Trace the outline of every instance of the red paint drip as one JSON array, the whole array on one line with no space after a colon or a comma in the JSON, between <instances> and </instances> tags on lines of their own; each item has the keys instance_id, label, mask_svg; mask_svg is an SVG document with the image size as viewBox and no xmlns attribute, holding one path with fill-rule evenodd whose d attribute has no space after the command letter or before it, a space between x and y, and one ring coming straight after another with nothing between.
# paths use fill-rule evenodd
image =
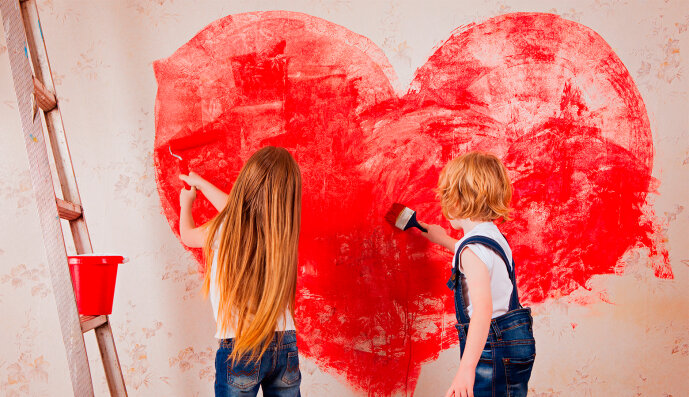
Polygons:
<instances>
[{"instance_id":1,"label":"red paint drip","mask_svg":"<svg viewBox=\"0 0 689 397\"><path fill-rule=\"evenodd\" d=\"M156 105L156 174L163 210L173 231L178 234L178 164L167 152L167 141L187 127L194 134L221 133L223 138L205 146L184 151L190 167L228 192L244 161L264 144L287 147L301 165L304 184L297 321L301 351L326 370L342 375L354 388L372 395L413 394L421 364L436 359L440 351L456 344L453 301L445 283L449 270L450 254L428 244L414 232L400 233L385 223L382 217L392 202L403 202L416 210L422 220L445 224L433 192L440 169L451 158L471 149L490 150L505 160L514 184L515 220L502 226L515 252L522 301L532 304L571 293L595 275L620 273L618 260L630 247L648 247L657 277L672 278L672 272L647 197L656 182L651 179L653 144L644 104L626 68L600 36L584 26L547 14L508 14L455 31L417 72L408 94L399 99L390 85L393 71L381 51L366 39L342 27L308 15L282 11L241 14L225 17L208 26L170 57L154 64L159 87ZM216 213L206 200L198 200L193 211L199 223Z\"/></svg>"}]
</instances>

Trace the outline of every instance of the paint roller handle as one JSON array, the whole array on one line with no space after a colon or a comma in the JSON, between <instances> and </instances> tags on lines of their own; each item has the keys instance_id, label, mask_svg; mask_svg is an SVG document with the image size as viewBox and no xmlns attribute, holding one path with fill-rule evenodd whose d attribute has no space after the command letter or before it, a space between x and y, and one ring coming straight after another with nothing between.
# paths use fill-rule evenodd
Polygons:
<instances>
[{"instance_id":1,"label":"paint roller handle","mask_svg":"<svg viewBox=\"0 0 689 397\"><path fill-rule=\"evenodd\" d=\"M185 175L189 175L189 171L187 162L185 161L180 161L180 166L179 164L180 170L180 174ZM185 182L183 182L184 184L185 189L189 190L191 187Z\"/></svg>"}]
</instances>

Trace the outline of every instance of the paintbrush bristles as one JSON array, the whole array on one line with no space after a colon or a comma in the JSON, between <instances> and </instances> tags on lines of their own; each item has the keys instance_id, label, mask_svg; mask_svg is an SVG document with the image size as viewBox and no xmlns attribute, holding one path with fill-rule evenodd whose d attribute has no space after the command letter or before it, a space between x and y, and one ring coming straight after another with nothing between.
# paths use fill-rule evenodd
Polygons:
<instances>
[{"instance_id":1,"label":"paintbrush bristles","mask_svg":"<svg viewBox=\"0 0 689 397\"><path fill-rule=\"evenodd\" d=\"M402 204L398 203L394 203L389 211L386 213L385 218L387 222L394 226L396 225L398 218L403 211L407 207Z\"/></svg>"},{"instance_id":2,"label":"paintbrush bristles","mask_svg":"<svg viewBox=\"0 0 689 397\"><path fill-rule=\"evenodd\" d=\"M417 221L415 211L399 203L394 203L389 211L386 213L385 218L388 223L397 228L404 231L412 227L418 228L420 230L425 233L429 232Z\"/></svg>"},{"instance_id":3,"label":"paintbrush bristles","mask_svg":"<svg viewBox=\"0 0 689 397\"><path fill-rule=\"evenodd\" d=\"M394 203L391 208L388 212L385 217L387 222L388 222L393 226L401 230L405 230L412 226L416 226L417 224L415 220L415 211L414 211L402 204L398 203Z\"/></svg>"}]
</instances>

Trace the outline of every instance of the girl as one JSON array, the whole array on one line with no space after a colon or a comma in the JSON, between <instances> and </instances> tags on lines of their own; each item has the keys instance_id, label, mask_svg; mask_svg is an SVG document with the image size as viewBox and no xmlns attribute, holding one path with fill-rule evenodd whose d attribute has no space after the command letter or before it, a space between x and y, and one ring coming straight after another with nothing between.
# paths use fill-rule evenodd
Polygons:
<instances>
[{"instance_id":1,"label":"girl","mask_svg":"<svg viewBox=\"0 0 689 397\"><path fill-rule=\"evenodd\" d=\"M452 275L447 284L454 292L461 357L459 368L445 397L498 396L526 396L531 372L535 357L535 343L532 331L532 319L529 308L524 308L519 304L511 250L505 238L492 221L498 219L509 220L512 189L505 167L495 155L479 152L471 152L450 161L441 172L437 191L443 212L453 228L464 232L463 238L458 241L449 236L441 226L422 224L429 232L422 234L431 241L455 252Z\"/></svg>"},{"instance_id":2,"label":"girl","mask_svg":"<svg viewBox=\"0 0 689 397\"><path fill-rule=\"evenodd\" d=\"M216 320L219 345L215 362L216 369L215 396L256 396L260 386L265 397L300 396L300 373L293 316L295 301L297 266L297 253L301 214L301 177L299 168L293 157L283 148L265 147L251 156L240 172L229 195L194 173L179 176L192 188L182 190L180 196L180 234L183 243L190 247L203 247L207 265L203 287L204 296L209 295ZM219 212L210 222L196 228L190 211L198 188Z\"/></svg>"}]
</instances>

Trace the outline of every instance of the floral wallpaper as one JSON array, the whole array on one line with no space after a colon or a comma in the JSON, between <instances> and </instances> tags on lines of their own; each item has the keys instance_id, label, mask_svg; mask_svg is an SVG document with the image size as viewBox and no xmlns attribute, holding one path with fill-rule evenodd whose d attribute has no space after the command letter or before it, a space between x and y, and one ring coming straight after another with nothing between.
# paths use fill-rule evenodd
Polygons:
<instances>
[{"instance_id":1,"label":"floral wallpaper","mask_svg":"<svg viewBox=\"0 0 689 397\"><path fill-rule=\"evenodd\" d=\"M628 248L611 274L595 275L568 295L553 296L533 305L538 354L529 390L532 396L684 396L689 388L689 246L685 243L689 228L689 194L686 183L689 172L689 131L686 112L689 101L689 2L681 1L628 2L623 0L547 1L430 1L426 2L313 0L284 1L204 2L173 0L135 1L38 0L42 25L93 245L97 251L123 254L131 260L120 267L111 322L130 396L212 396L214 372L214 324L209 302L201 298L196 259L180 246L165 217L156 186L154 159L156 81L152 64L171 55L210 23L228 15L254 11L283 10L304 13L333 22L371 40L384 53L398 78L392 88L403 93L420 67L454 28L500 15L524 11L556 14L591 28L607 42L629 72L646 105L653 141L652 191L647 198L674 277L657 278L653 268L658 259L643 245ZM0 34L0 206L0 300L3 323L0 334L0 396L60 396L72 393L33 196L4 39ZM367 395L336 371L305 355L301 360L303 396L354 396ZM422 364L414 390L396 391L393 395L442 396L458 366L459 348L455 345ZM95 337L85 335L97 395L108 395Z\"/></svg>"}]
</instances>

